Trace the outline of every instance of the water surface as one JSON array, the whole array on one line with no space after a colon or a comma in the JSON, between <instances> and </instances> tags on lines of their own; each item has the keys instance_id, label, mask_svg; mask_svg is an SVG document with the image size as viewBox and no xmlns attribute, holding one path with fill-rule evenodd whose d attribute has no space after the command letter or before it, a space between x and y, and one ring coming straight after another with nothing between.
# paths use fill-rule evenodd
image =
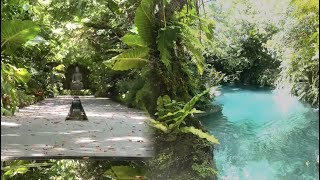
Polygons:
<instances>
[{"instance_id":1,"label":"water surface","mask_svg":"<svg viewBox=\"0 0 320 180\"><path fill-rule=\"evenodd\" d=\"M319 179L318 169L316 165L316 156L319 152L319 111L301 103L296 98L280 93L275 93L269 90L259 88L237 87L226 86L221 89L222 95L215 98L214 104L221 104L223 109L221 114L206 117L201 121L212 134L219 139L220 145L215 145L214 157L219 173L219 179L242 180L271 180L275 179L284 180L304 180Z\"/></svg>"}]
</instances>

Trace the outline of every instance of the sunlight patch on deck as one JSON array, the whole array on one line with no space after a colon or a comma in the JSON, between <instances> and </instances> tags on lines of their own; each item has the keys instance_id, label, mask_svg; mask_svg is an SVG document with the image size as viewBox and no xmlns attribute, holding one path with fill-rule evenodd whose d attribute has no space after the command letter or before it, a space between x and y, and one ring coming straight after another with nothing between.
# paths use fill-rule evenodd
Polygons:
<instances>
[{"instance_id":1,"label":"sunlight patch on deck","mask_svg":"<svg viewBox=\"0 0 320 180\"><path fill-rule=\"evenodd\" d=\"M73 97L69 96L59 96L59 97L45 100L33 105L20 109L19 113L12 117L7 116L1 118L1 160L20 159L117 159L134 159L149 158L153 156L153 148L150 139L150 130L144 121L148 118L144 112L134 109L129 108L112 101L107 98L95 98L91 96L79 96L88 119L88 121L65 121L69 111Z\"/></svg>"}]
</instances>

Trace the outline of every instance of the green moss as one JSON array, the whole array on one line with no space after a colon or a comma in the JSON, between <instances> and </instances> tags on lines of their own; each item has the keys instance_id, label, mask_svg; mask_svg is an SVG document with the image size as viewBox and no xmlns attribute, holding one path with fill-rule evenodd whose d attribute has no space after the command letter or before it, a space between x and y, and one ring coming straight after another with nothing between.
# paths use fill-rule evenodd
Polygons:
<instances>
[{"instance_id":1,"label":"green moss","mask_svg":"<svg viewBox=\"0 0 320 180\"><path fill-rule=\"evenodd\" d=\"M149 173L147 176L151 179L182 180L180 179L196 180L217 179L216 174L215 165L213 161L213 146L205 140L199 138L191 134L178 134L176 141L167 141L167 135L156 130L154 139L155 151L155 156L149 163Z\"/></svg>"}]
</instances>

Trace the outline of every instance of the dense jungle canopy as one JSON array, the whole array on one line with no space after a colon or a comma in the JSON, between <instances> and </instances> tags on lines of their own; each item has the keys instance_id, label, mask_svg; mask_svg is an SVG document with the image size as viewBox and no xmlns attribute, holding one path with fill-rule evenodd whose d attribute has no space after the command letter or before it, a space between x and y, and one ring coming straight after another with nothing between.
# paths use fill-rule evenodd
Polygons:
<instances>
[{"instance_id":1,"label":"dense jungle canopy","mask_svg":"<svg viewBox=\"0 0 320 180\"><path fill-rule=\"evenodd\" d=\"M193 115L202 111L214 111L215 107L210 101L215 97L211 89L225 83L248 84L286 90L317 109L319 101L319 2L315 0L286 0L282 1L270 0L160 0L40 0L1 0L1 115L13 115L18 109L50 97L77 94L109 97L130 107L138 108L147 111L151 117L150 125L158 129L171 138L183 134L190 133L214 143L219 143L216 138L205 133ZM77 92L69 90L70 76L75 66L79 66L87 78L84 90Z\"/></svg>"}]
</instances>

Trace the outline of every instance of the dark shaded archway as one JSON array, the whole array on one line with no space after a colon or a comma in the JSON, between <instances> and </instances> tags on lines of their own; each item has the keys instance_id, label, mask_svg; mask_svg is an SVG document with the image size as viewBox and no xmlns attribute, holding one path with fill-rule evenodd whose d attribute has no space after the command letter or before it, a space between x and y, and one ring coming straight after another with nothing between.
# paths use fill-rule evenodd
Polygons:
<instances>
[{"instance_id":1,"label":"dark shaded archway","mask_svg":"<svg viewBox=\"0 0 320 180\"><path fill-rule=\"evenodd\" d=\"M63 88L66 89L70 89L70 84L72 80L72 76L75 71L75 67L78 66L80 71L82 74L83 79L82 81L84 90L85 89L90 89L90 85L89 78L90 71L84 66L77 64L72 64L71 66L70 64L66 70L65 77L66 77L64 82L63 83Z\"/></svg>"}]
</instances>

